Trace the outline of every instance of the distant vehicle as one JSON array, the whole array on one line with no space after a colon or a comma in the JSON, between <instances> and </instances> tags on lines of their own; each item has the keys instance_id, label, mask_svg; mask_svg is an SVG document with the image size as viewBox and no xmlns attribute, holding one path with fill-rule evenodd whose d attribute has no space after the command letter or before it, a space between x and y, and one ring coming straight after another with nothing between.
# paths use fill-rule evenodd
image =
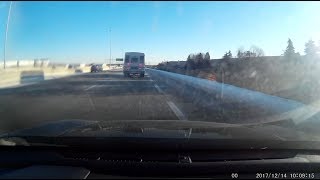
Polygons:
<instances>
[{"instance_id":1,"label":"distant vehicle","mask_svg":"<svg viewBox=\"0 0 320 180\"><path fill-rule=\"evenodd\" d=\"M70 69L75 68L75 66L70 64L69 64L65 66L67 67L65 68Z\"/></svg>"},{"instance_id":2,"label":"distant vehicle","mask_svg":"<svg viewBox=\"0 0 320 180\"><path fill-rule=\"evenodd\" d=\"M144 77L145 71L145 55L144 53L136 52L126 52L125 54L125 58L123 66L123 73L125 77L128 77L133 74L138 74L141 76L139 77Z\"/></svg>"},{"instance_id":3,"label":"distant vehicle","mask_svg":"<svg viewBox=\"0 0 320 180\"><path fill-rule=\"evenodd\" d=\"M81 73L84 72L80 69L77 69L76 68L75 73Z\"/></svg>"},{"instance_id":4,"label":"distant vehicle","mask_svg":"<svg viewBox=\"0 0 320 180\"><path fill-rule=\"evenodd\" d=\"M96 72L102 72L103 70L102 65L97 64L93 64L92 66L91 64L91 73Z\"/></svg>"}]
</instances>

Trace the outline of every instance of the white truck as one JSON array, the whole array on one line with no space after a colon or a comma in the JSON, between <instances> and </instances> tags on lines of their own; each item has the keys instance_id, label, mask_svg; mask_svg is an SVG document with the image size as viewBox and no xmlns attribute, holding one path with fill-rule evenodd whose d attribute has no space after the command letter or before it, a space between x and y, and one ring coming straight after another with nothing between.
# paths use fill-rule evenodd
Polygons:
<instances>
[{"instance_id":1,"label":"white truck","mask_svg":"<svg viewBox=\"0 0 320 180\"><path fill-rule=\"evenodd\" d=\"M134 74L138 74L141 76L139 77L144 77L145 71L145 55L144 53L136 52L126 52L125 55L123 67L123 73L125 77L128 77Z\"/></svg>"}]
</instances>

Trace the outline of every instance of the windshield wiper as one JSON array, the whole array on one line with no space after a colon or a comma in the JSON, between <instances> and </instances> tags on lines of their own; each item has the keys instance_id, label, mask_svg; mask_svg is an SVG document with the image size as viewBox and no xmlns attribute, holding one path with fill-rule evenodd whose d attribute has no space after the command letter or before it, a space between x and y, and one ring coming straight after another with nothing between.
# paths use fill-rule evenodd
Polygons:
<instances>
[{"instance_id":1,"label":"windshield wiper","mask_svg":"<svg viewBox=\"0 0 320 180\"><path fill-rule=\"evenodd\" d=\"M320 150L320 142L316 141L288 141L268 139L214 139L192 138L188 139L178 138L154 138L132 137L85 137L81 136L77 137L51 137L31 136L26 137L17 137L23 139L24 144L16 142L16 146L41 146L78 148L90 150L113 150L130 152L135 151L153 151L157 150L170 151L194 151L217 150L246 150L259 149L282 150ZM6 141L14 142L12 137L10 137L11 140L6 139Z\"/></svg>"}]
</instances>

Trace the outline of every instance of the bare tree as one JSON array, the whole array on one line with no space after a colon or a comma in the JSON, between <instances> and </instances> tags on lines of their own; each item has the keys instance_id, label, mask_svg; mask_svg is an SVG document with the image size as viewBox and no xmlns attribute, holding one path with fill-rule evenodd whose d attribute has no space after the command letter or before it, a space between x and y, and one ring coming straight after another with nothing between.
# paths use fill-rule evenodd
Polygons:
<instances>
[{"instance_id":1,"label":"bare tree","mask_svg":"<svg viewBox=\"0 0 320 180\"><path fill-rule=\"evenodd\" d=\"M210 60L210 55L208 51L205 55L204 59L206 60Z\"/></svg>"},{"instance_id":2,"label":"bare tree","mask_svg":"<svg viewBox=\"0 0 320 180\"><path fill-rule=\"evenodd\" d=\"M262 49L257 46L253 45L253 47L252 45L249 51L255 56L253 57L259 57L264 56L264 52L263 49Z\"/></svg>"},{"instance_id":3,"label":"bare tree","mask_svg":"<svg viewBox=\"0 0 320 180\"><path fill-rule=\"evenodd\" d=\"M195 55L193 54L188 55L190 56L190 60L193 60L194 62L195 58Z\"/></svg>"},{"instance_id":4,"label":"bare tree","mask_svg":"<svg viewBox=\"0 0 320 180\"><path fill-rule=\"evenodd\" d=\"M190 54L187 59L185 66L185 69L188 70L192 70L196 68L195 63L195 55L194 54Z\"/></svg>"},{"instance_id":5,"label":"bare tree","mask_svg":"<svg viewBox=\"0 0 320 180\"><path fill-rule=\"evenodd\" d=\"M232 58L232 54L230 49L228 52L228 56L231 58Z\"/></svg>"},{"instance_id":6,"label":"bare tree","mask_svg":"<svg viewBox=\"0 0 320 180\"><path fill-rule=\"evenodd\" d=\"M244 49L245 48L241 47L239 49L238 47L237 54L238 59L239 58L243 58L245 55Z\"/></svg>"},{"instance_id":7,"label":"bare tree","mask_svg":"<svg viewBox=\"0 0 320 180\"><path fill-rule=\"evenodd\" d=\"M222 58L223 59L228 59L232 58L232 54L230 50L227 52L226 52ZM240 53L241 53L241 52L240 51Z\"/></svg>"}]
</instances>

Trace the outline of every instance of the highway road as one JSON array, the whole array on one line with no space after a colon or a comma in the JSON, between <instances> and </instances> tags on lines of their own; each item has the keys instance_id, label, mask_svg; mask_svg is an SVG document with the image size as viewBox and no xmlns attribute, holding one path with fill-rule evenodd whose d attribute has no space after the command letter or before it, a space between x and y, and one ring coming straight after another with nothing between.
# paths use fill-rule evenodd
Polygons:
<instances>
[{"instance_id":1,"label":"highway road","mask_svg":"<svg viewBox=\"0 0 320 180\"><path fill-rule=\"evenodd\" d=\"M191 102L186 102L171 95L165 93L169 91L166 86L158 83L147 74L144 78L132 77L124 77L120 70L98 73L85 73L80 75L44 81L34 84L21 87L2 89L0 91L0 115L1 119L0 124L0 133L6 132L17 129L30 127L43 122L70 119L103 120L101 121L116 120L187 120L190 110L196 111L197 107L193 106Z\"/></svg>"},{"instance_id":2,"label":"highway road","mask_svg":"<svg viewBox=\"0 0 320 180\"><path fill-rule=\"evenodd\" d=\"M20 87L0 89L0 133L2 133L22 128L27 128L44 122L71 119L99 120L103 121L116 120L171 120L194 121L208 121L213 122L236 123L245 122L250 112L258 112L258 110L252 107L244 111L240 108L232 107L228 104L220 102L209 102L217 104L213 109L213 106L207 107L198 102L192 95L192 89L181 89L183 86L169 86L161 80L163 77L153 77L147 73L144 78L134 77L124 77L121 70L112 70L99 73L85 73L74 76L67 77L42 81L38 83Z\"/></svg>"}]
</instances>

